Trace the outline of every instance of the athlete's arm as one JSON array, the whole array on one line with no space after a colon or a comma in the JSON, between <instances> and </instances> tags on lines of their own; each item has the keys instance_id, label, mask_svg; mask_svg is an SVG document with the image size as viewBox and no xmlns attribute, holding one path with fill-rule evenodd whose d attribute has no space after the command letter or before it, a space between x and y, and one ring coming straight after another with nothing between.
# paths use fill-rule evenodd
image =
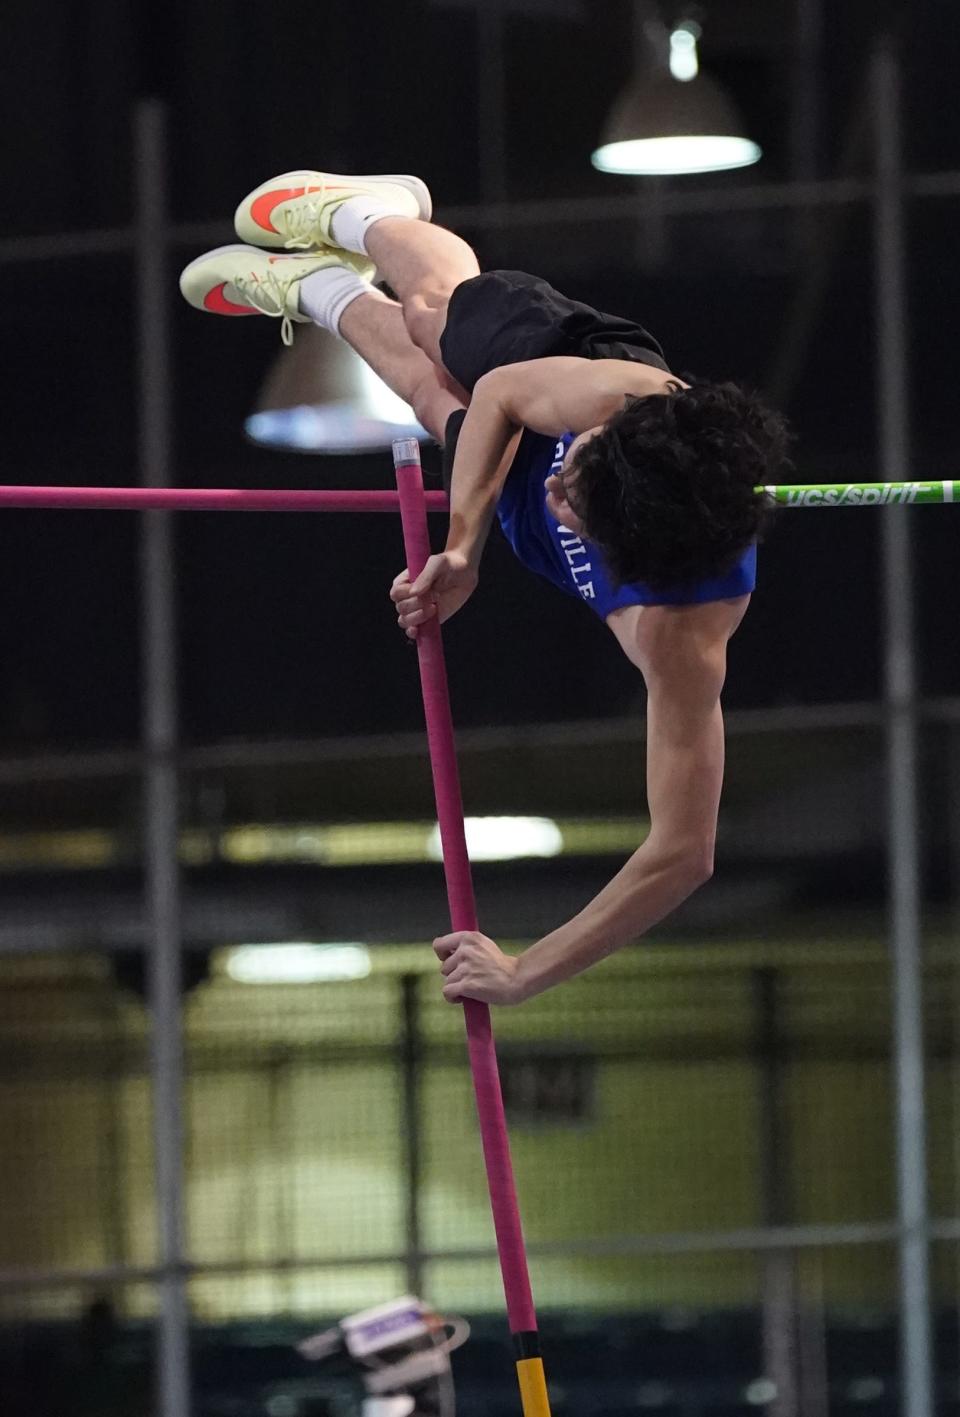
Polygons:
<instances>
[{"instance_id":1,"label":"athlete's arm","mask_svg":"<svg viewBox=\"0 0 960 1417\"><path fill-rule=\"evenodd\" d=\"M524 428L555 437L569 431L578 433L601 424L621 408L625 395L643 396L664 391L674 377L651 366L620 360L591 360L574 357L550 357L498 367L477 381L459 436L452 473L449 529L444 553L430 557L420 575L413 582L405 570L395 580L390 594L397 607L399 624L413 638L419 625L439 611L443 621L463 605L477 584L480 559L491 526L497 502Z\"/></svg>"},{"instance_id":2,"label":"athlete's arm","mask_svg":"<svg viewBox=\"0 0 960 1417\"><path fill-rule=\"evenodd\" d=\"M725 674L727 640L747 604L745 596L731 618L715 614L716 607L657 608L654 617L648 616L631 658L642 667L648 688L647 729L647 792L651 826L646 840L605 888L574 918L537 942L518 958L508 959L484 936L459 933L434 942L447 980L443 996L449 1000L466 997L493 1002L521 1002L571 977L638 938L677 907L711 875L724 763L724 735L720 696Z\"/></svg>"},{"instance_id":3,"label":"athlete's arm","mask_svg":"<svg viewBox=\"0 0 960 1417\"><path fill-rule=\"evenodd\" d=\"M442 623L463 606L477 585L480 559L491 525L499 495L516 452L523 428L507 410L500 397L500 385L488 374L477 382L459 434L452 472L448 534L445 551L429 558L419 575L413 580L406 569L395 578L390 593L397 609L399 623L409 638L416 638L419 626L438 613Z\"/></svg>"},{"instance_id":4,"label":"athlete's arm","mask_svg":"<svg viewBox=\"0 0 960 1417\"><path fill-rule=\"evenodd\" d=\"M492 520L495 508L523 429L558 437L569 430L578 433L602 424L622 407L625 396L662 392L673 377L648 365L619 360L592 360L574 357L551 357L497 367L478 380L458 441L452 476L450 519L446 550L458 553L476 569Z\"/></svg>"}]
</instances>

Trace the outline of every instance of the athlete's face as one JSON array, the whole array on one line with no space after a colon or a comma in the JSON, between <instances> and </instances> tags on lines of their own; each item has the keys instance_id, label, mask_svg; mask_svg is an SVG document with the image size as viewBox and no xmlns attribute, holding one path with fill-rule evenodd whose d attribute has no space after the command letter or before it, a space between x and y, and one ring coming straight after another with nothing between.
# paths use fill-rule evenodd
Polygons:
<instances>
[{"instance_id":1,"label":"athlete's face","mask_svg":"<svg viewBox=\"0 0 960 1417\"><path fill-rule=\"evenodd\" d=\"M545 482L547 511L563 526L578 535L584 535L584 522L576 510L576 492L577 472L574 466L575 460L580 448L601 430L602 424L579 434L570 444L559 472L548 477Z\"/></svg>"}]
</instances>

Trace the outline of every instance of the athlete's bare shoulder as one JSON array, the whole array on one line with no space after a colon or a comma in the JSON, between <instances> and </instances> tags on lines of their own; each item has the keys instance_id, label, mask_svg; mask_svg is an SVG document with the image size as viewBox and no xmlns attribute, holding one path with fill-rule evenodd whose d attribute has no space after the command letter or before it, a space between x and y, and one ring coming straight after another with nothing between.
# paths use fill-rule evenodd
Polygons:
<instances>
[{"instance_id":1,"label":"athlete's bare shoulder","mask_svg":"<svg viewBox=\"0 0 960 1417\"><path fill-rule=\"evenodd\" d=\"M656 393L661 393L673 386L686 387L676 376L655 366L637 361L621 359L597 359L590 361L582 361L592 366L596 383L605 385L613 392L641 397Z\"/></svg>"},{"instance_id":2,"label":"athlete's bare shoulder","mask_svg":"<svg viewBox=\"0 0 960 1417\"><path fill-rule=\"evenodd\" d=\"M640 397L665 392L675 377L652 366L625 360L599 359L599 361L560 355L497 367L482 378L476 386L475 397L494 397L508 417L518 426L558 437L569 430L578 433L602 424L622 407L625 395Z\"/></svg>"}]
</instances>

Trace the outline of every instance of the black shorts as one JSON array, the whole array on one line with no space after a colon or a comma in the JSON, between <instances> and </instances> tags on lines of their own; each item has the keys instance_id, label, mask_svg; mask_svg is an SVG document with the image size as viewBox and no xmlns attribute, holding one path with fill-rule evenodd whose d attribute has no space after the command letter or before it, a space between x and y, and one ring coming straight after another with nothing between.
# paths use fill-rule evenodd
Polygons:
<instances>
[{"instance_id":1,"label":"black shorts","mask_svg":"<svg viewBox=\"0 0 960 1417\"><path fill-rule=\"evenodd\" d=\"M458 285L450 298L446 324L439 343L445 368L469 392L484 373L502 365L551 356L571 356L630 360L668 371L660 344L649 332L631 320L607 314L562 295L543 280L520 271L501 270L485 272Z\"/></svg>"}]
</instances>

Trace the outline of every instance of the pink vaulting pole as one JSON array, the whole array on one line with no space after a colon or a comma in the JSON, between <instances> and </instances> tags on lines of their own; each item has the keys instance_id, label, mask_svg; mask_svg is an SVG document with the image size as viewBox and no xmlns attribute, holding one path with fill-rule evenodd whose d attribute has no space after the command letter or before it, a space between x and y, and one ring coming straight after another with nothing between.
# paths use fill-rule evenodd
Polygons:
<instances>
[{"instance_id":1,"label":"pink vaulting pole","mask_svg":"<svg viewBox=\"0 0 960 1417\"><path fill-rule=\"evenodd\" d=\"M490 1013L486 1004L467 1000L463 1006L479 1123L510 1328L513 1334L534 1334L537 1327L512 1168ZM466 844L459 777L439 620L435 617L421 626L416 643L452 930L478 929L470 865ZM407 566L412 578L419 574L430 553L419 449L415 440L399 440L393 447Z\"/></svg>"},{"instance_id":2,"label":"pink vaulting pole","mask_svg":"<svg viewBox=\"0 0 960 1417\"><path fill-rule=\"evenodd\" d=\"M30 486L2 486L0 490L0 507L108 510L150 510L284 512L397 512L399 504L398 493L388 490L338 490L320 491L236 489L125 488ZM424 495L427 511L444 511L448 504L446 493L428 491Z\"/></svg>"}]
</instances>

